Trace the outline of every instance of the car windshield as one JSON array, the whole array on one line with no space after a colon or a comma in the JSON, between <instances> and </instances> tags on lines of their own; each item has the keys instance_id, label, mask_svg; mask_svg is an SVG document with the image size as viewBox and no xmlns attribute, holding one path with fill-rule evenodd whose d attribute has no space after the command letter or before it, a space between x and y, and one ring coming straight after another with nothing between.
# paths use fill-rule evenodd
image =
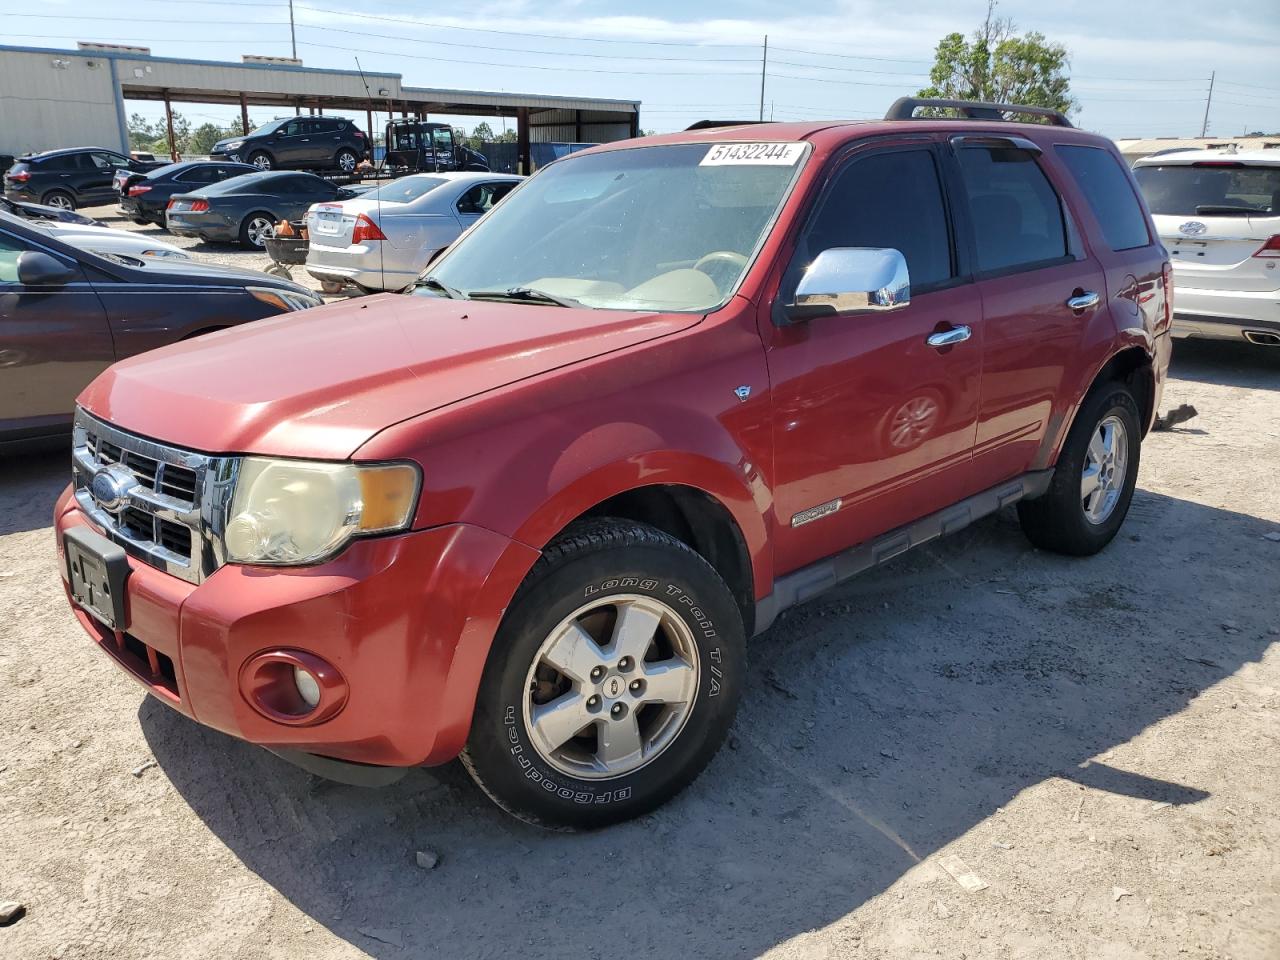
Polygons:
<instances>
[{"instance_id":1,"label":"car windshield","mask_svg":"<svg viewBox=\"0 0 1280 960\"><path fill-rule=\"evenodd\" d=\"M257 136L273 132L279 128L288 118L271 121L255 129L246 136ZM244 139L244 137L240 137L239 139ZM232 139L238 139L233 137Z\"/></svg>"},{"instance_id":2,"label":"car windshield","mask_svg":"<svg viewBox=\"0 0 1280 960\"><path fill-rule=\"evenodd\" d=\"M463 238L430 270L431 283L414 291L423 295L457 295L488 299L512 299L619 310L708 311L721 306L733 295L797 176L809 148L803 143L712 144L702 143L627 148L570 157L553 164L518 188Z\"/></svg>"},{"instance_id":3,"label":"car windshield","mask_svg":"<svg viewBox=\"0 0 1280 960\"><path fill-rule=\"evenodd\" d=\"M1280 166L1250 165L1228 161L1217 161L1206 163L1139 166L1133 172L1153 214L1182 216L1199 215L1244 215L1261 214L1280 217Z\"/></svg>"},{"instance_id":4,"label":"car windshield","mask_svg":"<svg viewBox=\"0 0 1280 960\"><path fill-rule=\"evenodd\" d=\"M406 203L417 199L449 181L443 178L424 176L406 176L360 195L360 199L365 200L371 199L386 202Z\"/></svg>"}]
</instances>

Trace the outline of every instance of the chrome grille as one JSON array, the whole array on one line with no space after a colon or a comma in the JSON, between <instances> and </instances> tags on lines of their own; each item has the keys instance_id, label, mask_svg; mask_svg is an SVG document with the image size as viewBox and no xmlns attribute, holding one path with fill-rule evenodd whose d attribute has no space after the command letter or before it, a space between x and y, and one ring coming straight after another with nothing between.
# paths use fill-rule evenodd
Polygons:
<instances>
[{"instance_id":1,"label":"chrome grille","mask_svg":"<svg viewBox=\"0 0 1280 960\"><path fill-rule=\"evenodd\" d=\"M197 584L213 569L216 561L206 533L209 504L204 503L207 477L216 472L222 461L127 433L78 411L75 422L72 459L75 496L80 508L110 537L132 555L157 568Z\"/></svg>"}]
</instances>

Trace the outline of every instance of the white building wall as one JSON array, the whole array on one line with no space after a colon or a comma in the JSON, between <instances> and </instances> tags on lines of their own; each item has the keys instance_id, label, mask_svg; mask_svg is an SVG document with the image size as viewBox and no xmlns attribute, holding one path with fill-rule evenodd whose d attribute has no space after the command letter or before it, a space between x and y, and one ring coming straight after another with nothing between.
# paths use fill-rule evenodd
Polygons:
<instances>
[{"instance_id":1,"label":"white building wall","mask_svg":"<svg viewBox=\"0 0 1280 960\"><path fill-rule=\"evenodd\" d=\"M16 155L32 151L89 145L127 151L116 99L110 58L86 57L70 53L34 53L7 51L0 58L0 153Z\"/></svg>"}]
</instances>

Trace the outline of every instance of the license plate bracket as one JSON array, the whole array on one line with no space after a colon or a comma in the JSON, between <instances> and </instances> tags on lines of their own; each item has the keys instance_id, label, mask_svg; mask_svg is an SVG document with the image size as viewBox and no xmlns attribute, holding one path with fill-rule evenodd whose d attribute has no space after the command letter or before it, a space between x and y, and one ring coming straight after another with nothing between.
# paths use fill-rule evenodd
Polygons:
<instances>
[{"instance_id":1,"label":"license plate bracket","mask_svg":"<svg viewBox=\"0 0 1280 960\"><path fill-rule=\"evenodd\" d=\"M125 551L121 546L90 530L81 527L67 530L64 535L64 546L69 588L74 602L110 630L122 630L126 629L126 583L130 572Z\"/></svg>"}]
</instances>

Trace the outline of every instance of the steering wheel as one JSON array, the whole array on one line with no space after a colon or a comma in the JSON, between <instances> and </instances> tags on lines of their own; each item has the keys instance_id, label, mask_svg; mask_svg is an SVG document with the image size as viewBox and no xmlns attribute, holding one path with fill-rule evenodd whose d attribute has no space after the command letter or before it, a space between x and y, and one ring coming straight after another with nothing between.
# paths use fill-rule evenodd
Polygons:
<instances>
[{"instance_id":1,"label":"steering wheel","mask_svg":"<svg viewBox=\"0 0 1280 960\"><path fill-rule=\"evenodd\" d=\"M734 251L721 250L708 253L697 260L692 268L708 275L716 284L717 288L723 292L727 290L737 278L748 263L748 257Z\"/></svg>"}]
</instances>

